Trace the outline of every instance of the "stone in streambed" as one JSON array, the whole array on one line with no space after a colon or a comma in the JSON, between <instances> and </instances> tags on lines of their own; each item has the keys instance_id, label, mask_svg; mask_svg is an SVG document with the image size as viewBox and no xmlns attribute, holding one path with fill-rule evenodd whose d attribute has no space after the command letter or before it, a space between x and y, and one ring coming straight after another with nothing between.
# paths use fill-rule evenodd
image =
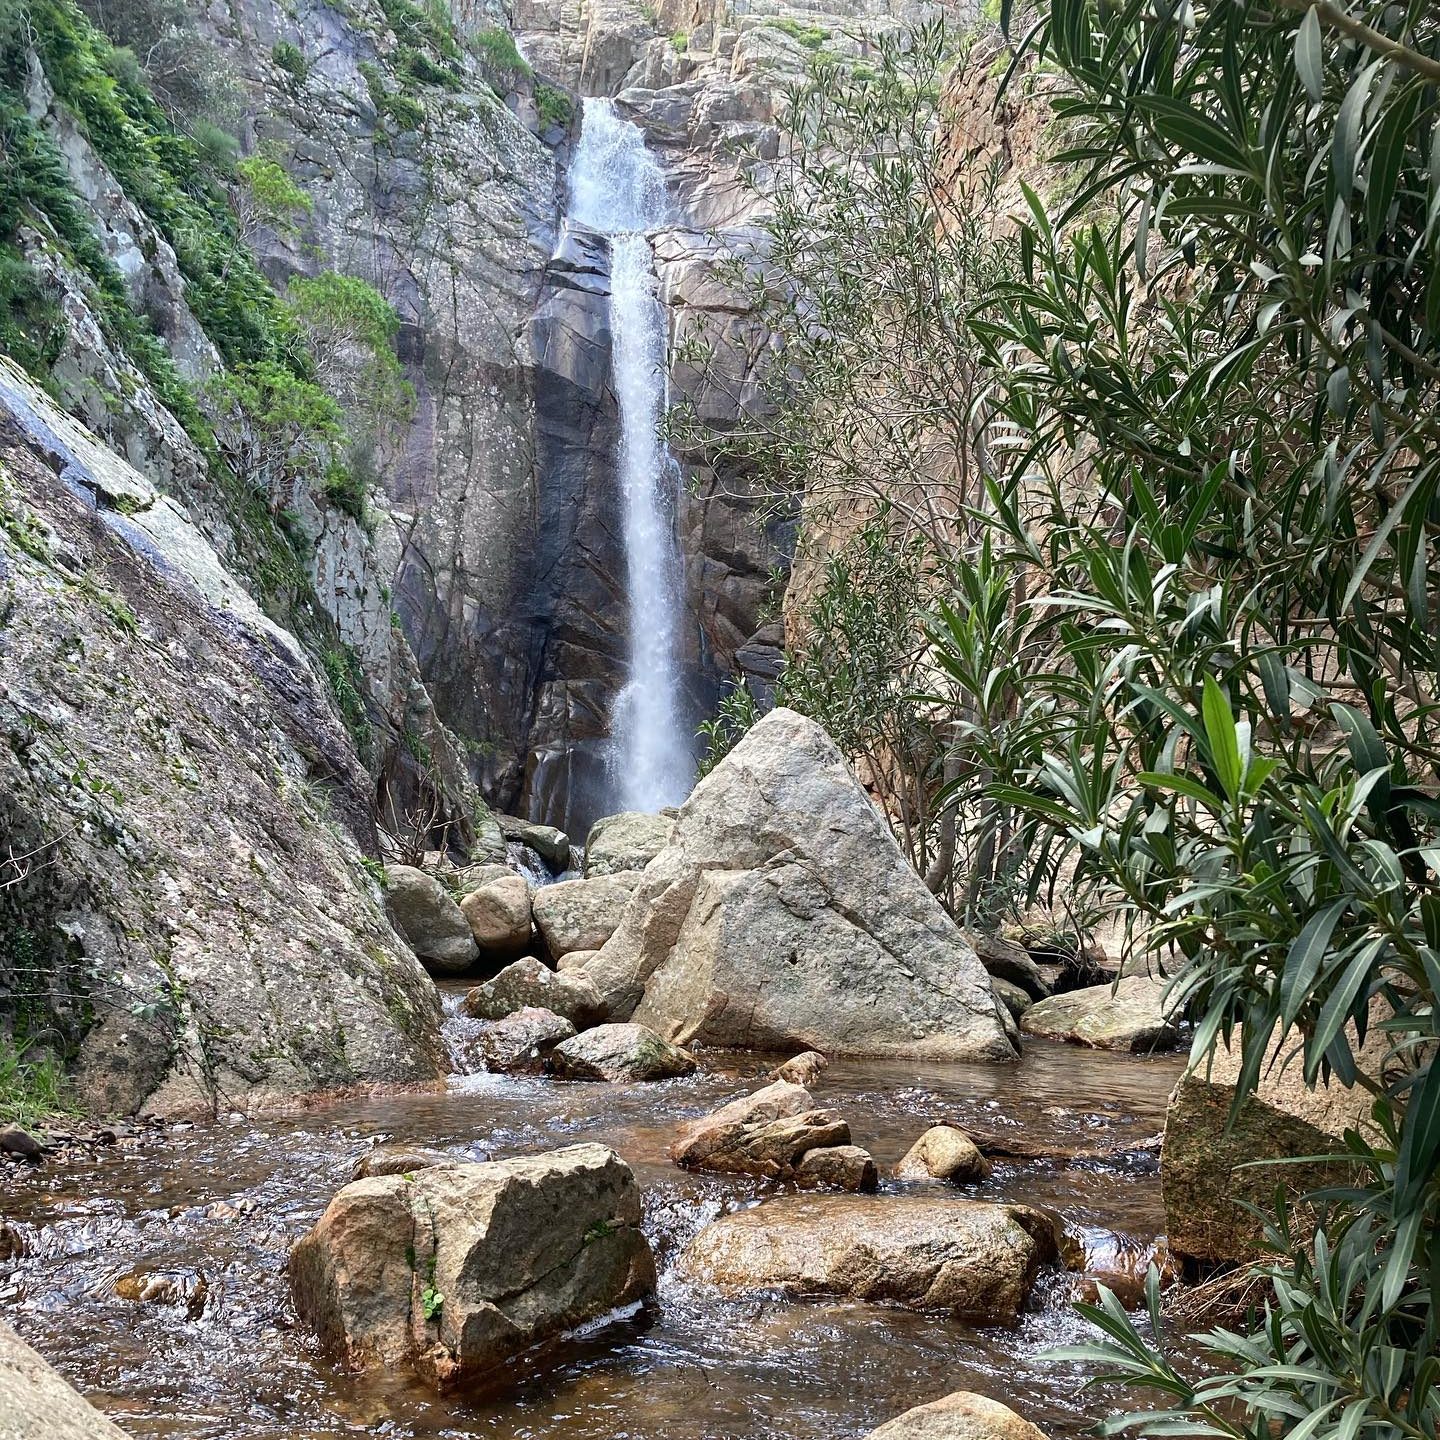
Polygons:
<instances>
[{"instance_id":1,"label":"stone in streambed","mask_svg":"<svg viewBox=\"0 0 1440 1440\"><path fill-rule=\"evenodd\" d=\"M1074 990L1038 1001L1025 1011L1019 1022L1024 1033L1096 1048L1137 1053L1173 1048L1178 1039L1178 1018L1173 1001L1167 998L1167 981L1135 975L1109 984Z\"/></svg>"},{"instance_id":2,"label":"stone in streambed","mask_svg":"<svg viewBox=\"0 0 1440 1440\"><path fill-rule=\"evenodd\" d=\"M355 1368L409 1368L433 1385L496 1379L503 1364L614 1310L649 1300L656 1284L653 1255L642 1232L639 1188L629 1167L608 1148L590 1143L522 1159L421 1170L411 1177L387 1176L363 1180L343 1188L289 1257L296 1310L331 1354Z\"/></svg>"},{"instance_id":3,"label":"stone in streambed","mask_svg":"<svg viewBox=\"0 0 1440 1440\"><path fill-rule=\"evenodd\" d=\"M1045 1433L1003 1404L972 1392L957 1392L938 1400L909 1410L871 1431L863 1440L1046 1440Z\"/></svg>"},{"instance_id":4,"label":"stone in streambed","mask_svg":"<svg viewBox=\"0 0 1440 1440\"><path fill-rule=\"evenodd\" d=\"M571 847L568 836L557 828L506 815L496 815L504 839L520 842L536 852L554 872L563 872L569 864Z\"/></svg>"},{"instance_id":5,"label":"stone in streambed","mask_svg":"<svg viewBox=\"0 0 1440 1440\"><path fill-rule=\"evenodd\" d=\"M806 1051L793 1057L771 1071L771 1078L806 1087L814 1085L829 1063L825 1056L815 1051Z\"/></svg>"},{"instance_id":6,"label":"stone in streambed","mask_svg":"<svg viewBox=\"0 0 1440 1440\"><path fill-rule=\"evenodd\" d=\"M896 1166L894 1172L897 1178L909 1180L932 1178L960 1183L985 1180L991 1173L991 1166L969 1135L956 1127L938 1124L924 1132Z\"/></svg>"},{"instance_id":7,"label":"stone in streambed","mask_svg":"<svg viewBox=\"0 0 1440 1440\"><path fill-rule=\"evenodd\" d=\"M751 1175L769 1179L798 1180L804 1159L813 1152L852 1147L849 1126L835 1111L818 1108L806 1088L780 1080L751 1095L743 1096L683 1127L668 1153L681 1168ZM865 1169L843 1158L812 1162L808 1180L819 1184L819 1170L828 1166L830 1178L824 1183L841 1183L836 1177L843 1175L862 1189Z\"/></svg>"},{"instance_id":8,"label":"stone in streambed","mask_svg":"<svg viewBox=\"0 0 1440 1440\"><path fill-rule=\"evenodd\" d=\"M482 959L501 960L521 956L529 949L532 932L531 896L530 888L524 877L512 872L480 883L461 897L459 906L468 924Z\"/></svg>"},{"instance_id":9,"label":"stone in streambed","mask_svg":"<svg viewBox=\"0 0 1440 1440\"><path fill-rule=\"evenodd\" d=\"M1001 980L1019 988L1032 1000L1041 1000L1052 994L1052 987L1038 964L1022 946L998 936L966 930L965 935L992 980Z\"/></svg>"},{"instance_id":10,"label":"stone in streambed","mask_svg":"<svg viewBox=\"0 0 1440 1440\"><path fill-rule=\"evenodd\" d=\"M687 1052L672 1045L646 1027L629 1023L600 1025L557 1045L550 1055L549 1066L553 1073L567 1079L618 1082L652 1081L693 1074L697 1067L694 1058Z\"/></svg>"},{"instance_id":11,"label":"stone in streambed","mask_svg":"<svg viewBox=\"0 0 1440 1440\"><path fill-rule=\"evenodd\" d=\"M456 974L470 968L479 956L469 922L453 897L436 878L416 868L402 865L389 865L385 873L385 905L392 924L427 969L436 974Z\"/></svg>"},{"instance_id":12,"label":"stone in streambed","mask_svg":"<svg viewBox=\"0 0 1440 1440\"><path fill-rule=\"evenodd\" d=\"M579 974L558 974L533 957L525 957L507 966L490 980L470 990L461 1005L465 1013L475 1019L499 1020L527 1006L545 1009L563 1017L578 1029L594 1024L603 1017L603 1006L587 977Z\"/></svg>"},{"instance_id":13,"label":"stone in streambed","mask_svg":"<svg viewBox=\"0 0 1440 1440\"><path fill-rule=\"evenodd\" d=\"M559 973L566 974L581 971L600 952L597 950L574 950L560 957L556 964L556 968Z\"/></svg>"},{"instance_id":14,"label":"stone in streambed","mask_svg":"<svg viewBox=\"0 0 1440 1440\"><path fill-rule=\"evenodd\" d=\"M498 1021L488 1024L478 1039L478 1047L486 1070L497 1073L510 1073L540 1070L554 1047L576 1036L575 1026L550 1010L527 1005Z\"/></svg>"},{"instance_id":15,"label":"stone in streambed","mask_svg":"<svg viewBox=\"0 0 1440 1440\"><path fill-rule=\"evenodd\" d=\"M796 1184L806 1188L828 1188L857 1193L875 1191L878 1187L878 1170L872 1157L863 1148L850 1144L812 1149L804 1153L795 1168L794 1177Z\"/></svg>"},{"instance_id":16,"label":"stone in streambed","mask_svg":"<svg viewBox=\"0 0 1440 1440\"><path fill-rule=\"evenodd\" d=\"M703 1229L680 1258L680 1269L688 1277L735 1289L778 1289L796 1295L837 1295L943 1311L975 1324L1014 1324L1042 1266L1056 1254L1053 1222L1029 1207L914 1196L796 1196L777 1199L728 1215Z\"/></svg>"},{"instance_id":17,"label":"stone in streambed","mask_svg":"<svg viewBox=\"0 0 1440 1440\"><path fill-rule=\"evenodd\" d=\"M371 1177L411 1173L436 1166L458 1163L442 1152L398 1145L378 1145L369 1150L357 1160L350 1174L351 1182Z\"/></svg>"},{"instance_id":18,"label":"stone in streambed","mask_svg":"<svg viewBox=\"0 0 1440 1440\"><path fill-rule=\"evenodd\" d=\"M94 1408L7 1326L0 1324L0 1435L6 1440L127 1440L126 1434Z\"/></svg>"}]
</instances>

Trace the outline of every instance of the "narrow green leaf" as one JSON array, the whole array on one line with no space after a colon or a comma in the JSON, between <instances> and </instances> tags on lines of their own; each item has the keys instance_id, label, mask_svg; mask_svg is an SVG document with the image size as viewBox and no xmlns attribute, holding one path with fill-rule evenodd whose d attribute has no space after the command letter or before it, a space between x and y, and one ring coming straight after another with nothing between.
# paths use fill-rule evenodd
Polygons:
<instances>
[{"instance_id":1,"label":"narrow green leaf","mask_svg":"<svg viewBox=\"0 0 1440 1440\"><path fill-rule=\"evenodd\" d=\"M1228 798L1232 801L1239 799L1243 774L1236 723L1224 691L1212 675L1204 676L1202 700L1202 717L1215 773Z\"/></svg>"}]
</instances>

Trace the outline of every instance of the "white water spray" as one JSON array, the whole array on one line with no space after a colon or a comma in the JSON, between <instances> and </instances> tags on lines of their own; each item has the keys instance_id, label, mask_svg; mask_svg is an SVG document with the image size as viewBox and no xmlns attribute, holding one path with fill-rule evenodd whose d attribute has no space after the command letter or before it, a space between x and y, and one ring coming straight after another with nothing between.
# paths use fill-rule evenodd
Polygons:
<instances>
[{"instance_id":1,"label":"white water spray","mask_svg":"<svg viewBox=\"0 0 1440 1440\"><path fill-rule=\"evenodd\" d=\"M668 204L663 173L637 126L620 116L609 99L585 99L582 133L571 171L571 219L610 237L612 366L621 429L619 464L623 502L629 612L629 671L611 721L611 764L621 805L627 809L654 811L685 799L693 778L693 755L681 728L677 654L680 605L679 560L672 519L680 469L658 435L666 397L666 317L657 295L652 253L646 232L666 223Z\"/></svg>"}]
</instances>

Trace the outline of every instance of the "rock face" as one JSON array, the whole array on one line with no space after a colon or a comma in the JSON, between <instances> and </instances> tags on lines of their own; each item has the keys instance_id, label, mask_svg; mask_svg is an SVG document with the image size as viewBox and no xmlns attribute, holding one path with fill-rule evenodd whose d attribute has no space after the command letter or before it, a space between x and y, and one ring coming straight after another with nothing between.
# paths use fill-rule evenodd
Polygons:
<instances>
[{"instance_id":1,"label":"rock face","mask_svg":"<svg viewBox=\"0 0 1440 1440\"><path fill-rule=\"evenodd\" d=\"M83 1399L41 1356L22 1342L10 1328L0 1323L0 1435L6 1440L127 1440L126 1434Z\"/></svg>"},{"instance_id":2,"label":"rock face","mask_svg":"<svg viewBox=\"0 0 1440 1440\"><path fill-rule=\"evenodd\" d=\"M1049 996L1052 988L1035 960L1020 946L997 936L966 932L966 936L987 972L994 979L1003 981L1019 988L1032 1000L1040 1000Z\"/></svg>"},{"instance_id":3,"label":"rock face","mask_svg":"<svg viewBox=\"0 0 1440 1440\"><path fill-rule=\"evenodd\" d=\"M1121 979L1116 985L1099 985L1048 997L1027 1008L1019 1020L1023 1032L1097 1048L1137 1053L1172 1048L1178 1037L1178 1018L1166 1000L1166 981L1145 976Z\"/></svg>"},{"instance_id":4,"label":"rock face","mask_svg":"<svg viewBox=\"0 0 1440 1440\"><path fill-rule=\"evenodd\" d=\"M912 1197L783 1197L729 1215L703 1229L680 1258L684 1274L730 1288L778 1288L797 1295L831 1294L944 1311L975 1324L1010 1324L1016 1320L1042 1264L1055 1255L1054 1233L1049 1220L1023 1207Z\"/></svg>"},{"instance_id":5,"label":"rock face","mask_svg":"<svg viewBox=\"0 0 1440 1440\"><path fill-rule=\"evenodd\" d=\"M434 1385L495 1378L505 1362L590 1320L649 1298L655 1289L654 1258L640 1228L640 1195L632 1172L613 1152L599 1145L581 1145L530 1158L421 1170L410 1179L393 1175L359 1181L340 1190L314 1229L295 1245L289 1264L297 1311L332 1355L364 1368L406 1366Z\"/></svg>"},{"instance_id":6,"label":"rock face","mask_svg":"<svg viewBox=\"0 0 1440 1440\"><path fill-rule=\"evenodd\" d=\"M970 1392L957 1392L934 1402L913 1408L869 1433L864 1440L1046 1440L1045 1433L999 1402Z\"/></svg>"},{"instance_id":7,"label":"rock face","mask_svg":"<svg viewBox=\"0 0 1440 1440\"><path fill-rule=\"evenodd\" d=\"M851 1145L850 1126L834 1111L818 1108L805 1088L781 1080L755 1093L737 1098L713 1113L684 1126L670 1148L670 1157L682 1168L745 1174L763 1178L834 1184L849 1189L874 1189L875 1169L867 1153Z\"/></svg>"},{"instance_id":8,"label":"rock face","mask_svg":"<svg viewBox=\"0 0 1440 1440\"><path fill-rule=\"evenodd\" d=\"M1271 1211L1276 1185L1283 1185L1292 1197L1330 1184L1345 1183L1349 1171L1343 1166L1279 1164L1245 1168L1254 1162L1339 1153L1348 1127L1367 1132L1372 1101L1366 1089L1335 1084L1306 1088L1298 1061L1272 1069L1274 1046L1262 1069L1262 1080L1232 1126L1229 1117L1241 1061L1238 1041L1233 1050L1218 1043L1209 1063L1182 1077L1170 1099L1161 1154L1161 1177L1170 1250L1203 1268L1257 1257L1264 1226L1241 1202ZM1377 1074L1384 1060L1385 1032L1372 1029L1357 1057L1362 1069Z\"/></svg>"},{"instance_id":9,"label":"rock face","mask_svg":"<svg viewBox=\"0 0 1440 1440\"><path fill-rule=\"evenodd\" d=\"M504 968L494 978L471 990L463 1003L464 1012L476 1019L500 1020L526 1007L541 1008L560 1016L578 1029L597 1023L603 1012L597 994L585 975L578 973L561 975L532 957L525 957Z\"/></svg>"},{"instance_id":10,"label":"rock face","mask_svg":"<svg viewBox=\"0 0 1440 1440\"><path fill-rule=\"evenodd\" d=\"M832 1054L901 1055L944 1060L1007 1060L1015 1056L987 976L954 924L904 860L883 821L822 729L793 711L778 709L765 716L699 785L679 813L671 843L647 868L617 930L586 969L615 1019L628 1014L678 1043L779 1050L806 1045Z\"/></svg>"},{"instance_id":11,"label":"rock face","mask_svg":"<svg viewBox=\"0 0 1440 1440\"><path fill-rule=\"evenodd\" d=\"M26 930L51 983L41 1004L74 1052L81 1099L100 1112L211 1112L222 1094L227 1108L251 1108L292 1093L361 1083L434 1079L441 1067L435 987L391 927L361 858L376 855L372 783L334 711L326 686L294 635L265 615L186 511L71 420L7 361L0 361L0 704L0 829L18 854L34 850L43 860L21 884L0 891L0 931ZM0 991L13 983L0 961Z\"/></svg>"},{"instance_id":12,"label":"rock face","mask_svg":"<svg viewBox=\"0 0 1440 1440\"><path fill-rule=\"evenodd\" d=\"M953 1126L937 1125L924 1132L896 1166L896 1178L909 1179L932 1178L960 1183L987 1179L991 1172L990 1164L970 1137L963 1131Z\"/></svg>"},{"instance_id":13,"label":"rock face","mask_svg":"<svg viewBox=\"0 0 1440 1440\"><path fill-rule=\"evenodd\" d=\"M406 940L427 969L442 975L462 973L473 965L478 957L475 939L465 913L438 879L416 868L402 865L393 865L386 868L385 889L387 912L396 929Z\"/></svg>"},{"instance_id":14,"label":"rock face","mask_svg":"<svg viewBox=\"0 0 1440 1440\"><path fill-rule=\"evenodd\" d=\"M674 816L639 812L624 812L597 820L591 828L586 841L584 871L586 877L603 876L628 871L640 871L669 844L674 827Z\"/></svg>"},{"instance_id":15,"label":"rock face","mask_svg":"<svg viewBox=\"0 0 1440 1440\"><path fill-rule=\"evenodd\" d=\"M555 961L576 950L599 950L615 931L631 899L631 888L616 879L597 878L565 881L537 889L533 898L534 921L548 955Z\"/></svg>"},{"instance_id":16,"label":"rock face","mask_svg":"<svg viewBox=\"0 0 1440 1440\"><path fill-rule=\"evenodd\" d=\"M530 887L523 876L510 872L477 884L459 900L459 905L482 959L507 959L521 955L531 947L532 919Z\"/></svg>"},{"instance_id":17,"label":"rock face","mask_svg":"<svg viewBox=\"0 0 1440 1440\"><path fill-rule=\"evenodd\" d=\"M697 1069L695 1060L688 1052L671 1045L646 1027L624 1023L600 1025L556 1046L550 1058L550 1066L554 1073L567 1079L608 1081L651 1081L692 1074Z\"/></svg>"}]
</instances>

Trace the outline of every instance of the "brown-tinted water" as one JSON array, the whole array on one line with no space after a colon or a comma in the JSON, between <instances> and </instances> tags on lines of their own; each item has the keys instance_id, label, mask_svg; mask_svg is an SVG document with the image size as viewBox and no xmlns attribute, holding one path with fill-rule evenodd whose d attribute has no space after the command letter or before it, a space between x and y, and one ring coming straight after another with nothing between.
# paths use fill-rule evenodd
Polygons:
<instances>
[{"instance_id":1,"label":"brown-tinted water","mask_svg":"<svg viewBox=\"0 0 1440 1440\"><path fill-rule=\"evenodd\" d=\"M1047 1276L1018 1330L973 1330L940 1317L865 1304L725 1296L677 1279L671 1261L702 1223L769 1193L767 1185L738 1177L685 1175L663 1158L676 1124L755 1086L774 1059L720 1057L694 1078L653 1085L612 1086L481 1075L456 1077L444 1092L339 1102L307 1113L171 1131L160 1139L18 1174L0 1203L0 1217L20 1224L28 1248L0 1283L0 1315L135 1437L195 1440L305 1440L365 1434L404 1440L476 1436L505 1440L723 1440L850 1440L905 1409L962 1387L1009 1401L1057 1436L1083 1430L1104 1408L1100 1398L1079 1394L1077 1373L1038 1358L1046 1348L1079 1334L1063 1274ZM590 1139L609 1143L636 1167L662 1272L659 1317L648 1327L576 1344L559 1367L498 1397L436 1396L398 1376L358 1377L337 1372L296 1326L285 1281L285 1256L377 1137L496 1159ZM816 1089L823 1103L839 1109L885 1170L927 1125L943 1118L1044 1143L1100 1150L1139 1143L1157 1134L1179 1061L1106 1055L1033 1042L1019 1065L1002 1067L836 1062ZM1153 1152L1065 1165L1052 1161L1001 1163L977 1195L1055 1206L1104 1267L1107 1251L1152 1241L1163 1225ZM178 1280L173 1300L127 1301L114 1288L123 1277L156 1271Z\"/></svg>"}]
</instances>

